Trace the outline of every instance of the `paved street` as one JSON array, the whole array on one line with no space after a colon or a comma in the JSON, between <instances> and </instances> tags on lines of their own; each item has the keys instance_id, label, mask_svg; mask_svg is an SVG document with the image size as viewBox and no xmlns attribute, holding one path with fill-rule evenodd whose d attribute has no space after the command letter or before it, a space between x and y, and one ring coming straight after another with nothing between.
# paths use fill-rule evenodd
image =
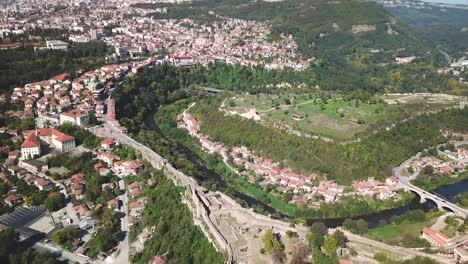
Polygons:
<instances>
[{"instance_id":1,"label":"paved street","mask_svg":"<svg viewBox=\"0 0 468 264\"><path fill-rule=\"evenodd\" d=\"M104 124L103 128L92 128L91 131L97 135L103 137L112 137L124 144L130 145L141 152L144 158L150 162L154 166L159 168L162 167L177 181L186 187L190 186L195 189L199 186L194 180L181 172L176 170L161 157L150 149L139 143L107 124ZM368 247L372 247L377 249L384 250L397 254L403 254L408 257L421 256L426 256L435 259L441 263L454 263L452 258L424 253L415 249L411 249L388 245L384 243L366 238L347 232L346 235L351 243L364 244ZM238 214L239 219L248 219L249 223L254 223L271 226L284 230L294 229L303 237L308 232L308 228L298 225L294 228L289 227L289 223L276 220L267 220L265 216L256 214L248 209L243 208L238 204L235 208L227 209L226 212ZM400 179L406 178L404 182L409 181L408 177L404 177L399 174L402 168L408 165L411 160L407 160L398 168L394 170L396 176ZM224 213L222 208L219 212L213 212L217 215ZM419 153L412 158L419 157ZM224 231L219 229L221 233ZM230 245L234 248L236 246Z\"/></svg>"},{"instance_id":2,"label":"paved street","mask_svg":"<svg viewBox=\"0 0 468 264\"><path fill-rule=\"evenodd\" d=\"M117 256L116 255L114 259L112 256L112 262L110 263L115 263L120 264L129 263L129 250L128 231L129 233L128 218L129 213L128 210L128 196L126 191L118 197L123 203L122 207L120 209L121 212L125 214L123 218L121 220L121 228L126 234L125 239L119 244L118 249L116 252ZM119 182L119 187L125 186L124 180L122 178Z\"/></svg>"},{"instance_id":3,"label":"paved street","mask_svg":"<svg viewBox=\"0 0 468 264\"><path fill-rule=\"evenodd\" d=\"M71 253L67 251L51 245L38 242L31 247L39 251L45 252L46 251L52 253L59 253L62 257L63 258L67 260L71 263L76 263L74 262L81 263L89 263L89 259L76 255L78 254Z\"/></svg>"},{"instance_id":4,"label":"paved street","mask_svg":"<svg viewBox=\"0 0 468 264\"><path fill-rule=\"evenodd\" d=\"M420 173L416 172L408 176L403 176L402 171L406 169L413 160L421 156L422 152L418 152L418 153L411 157L405 161L399 166L393 169L393 175L397 178L399 183L404 189L412 191L418 194L422 200L429 199L435 202L439 208L447 208L451 210L459 216L466 218L468 215L468 210L464 209L457 205L452 203L445 198L433 193L424 190L412 184L411 181L417 178ZM464 145L468 144L468 141L458 141L452 143L456 146ZM441 144L435 147L437 148L446 144Z\"/></svg>"}]
</instances>

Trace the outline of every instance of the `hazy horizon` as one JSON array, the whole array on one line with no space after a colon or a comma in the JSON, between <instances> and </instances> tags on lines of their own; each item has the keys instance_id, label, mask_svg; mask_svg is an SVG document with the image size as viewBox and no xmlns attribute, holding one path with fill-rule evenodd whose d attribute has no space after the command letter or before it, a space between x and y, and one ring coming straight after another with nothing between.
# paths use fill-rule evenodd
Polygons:
<instances>
[{"instance_id":1,"label":"hazy horizon","mask_svg":"<svg viewBox=\"0 0 468 264\"><path fill-rule=\"evenodd\" d=\"M436 3L453 4L459 4L468 5L468 0L423 0L421 1Z\"/></svg>"}]
</instances>

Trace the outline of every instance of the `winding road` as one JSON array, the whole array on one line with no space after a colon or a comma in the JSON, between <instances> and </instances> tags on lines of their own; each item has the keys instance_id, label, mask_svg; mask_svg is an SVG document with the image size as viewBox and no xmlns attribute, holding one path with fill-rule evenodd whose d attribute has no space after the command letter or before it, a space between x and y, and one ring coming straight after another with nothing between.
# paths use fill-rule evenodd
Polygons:
<instances>
[{"instance_id":1,"label":"winding road","mask_svg":"<svg viewBox=\"0 0 468 264\"><path fill-rule=\"evenodd\" d=\"M447 209L453 212L458 216L465 218L468 218L468 210L460 207L457 205L449 201L445 198L433 193L424 190L412 184L411 181L417 178L420 172L416 172L408 176L404 176L400 173L405 169L406 169L413 160L419 158L423 152L419 152L413 156L405 161L399 166L393 169L393 175L398 179L398 183L406 190L411 191L417 194L421 198L421 202L425 202L428 199L432 201L437 205L439 209ZM452 143L456 146L464 145L468 144L468 141L458 141ZM444 145L446 144L441 144L435 147L438 148Z\"/></svg>"},{"instance_id":2,"label":"winding road","mask_svg":"<svg viewBox=\"0 0 468 264\"><path fill-rule=\"evenodd\" d=\"M144 159L148 160L153 166L160 169L163 168L170 173L173 180L179 185L185 185L187 189L194 190L201 189L195 180L172 167L165 159L152 150L119 131L106 122L102 127L95 127L90 129L91 132L101 137L112 137L122 143L130 146L141 152ZM218 211L211 212L205 207L197 209L205 210L204 214L210 215L211 214L216 215L230 212L237 215L249 223L270 226L280 230L294 230L303 238L308 232L308 228L301 225L296 225L296 227L291 227L289 223L279 220L275 220L263 215L258 214L249 209L244 208L228 197L225 198L231 200L232 207L227 209L220 208ZM405 256L405 258L409 258L417 256L423 256L431 258L441 263L453 263L453 258L439 255L425 253L414 249L388 245L384 243L363 237L346 231L346 235L351 243L358 244L362 244L380 251L386 251ZM218 232L218 236L212 236L226 241L218 241L218 244L227 243L229 250L228 251L230 262L239 262L234 258L238 255L232 253L235 246L231 244L232 242L225 239L227 237L219 226L215 226L215 230L210 229L210 232ZM206 196L212 195L212 192L207 192ZM411 161L406 161L403 165ZM225 195L221 193L220 195L224 197ZM216 225L215 221L212 223Z\"/></svg>"}]
</instances>

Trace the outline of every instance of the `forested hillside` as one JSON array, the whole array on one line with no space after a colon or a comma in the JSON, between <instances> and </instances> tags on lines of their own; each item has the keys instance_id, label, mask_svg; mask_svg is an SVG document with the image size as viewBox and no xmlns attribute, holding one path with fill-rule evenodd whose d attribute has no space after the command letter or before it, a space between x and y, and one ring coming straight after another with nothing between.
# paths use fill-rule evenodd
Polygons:
<instances>
[{"instance_id":1,"label":"forested hillside","mask_svg":"<svg viewBox=\"0 0 468 264\"><path fill-rule=\"evenodd\" d=\"M318 77L311 68L301 72L290 70L267 70L261 67L249 67L218 63L205 67L198 65L191 67L176 67L165 64L149 69L144 69L137 75L126 80L122 87L115 90L114 95L117 105L117 114L130 129L137 129L142 125L147 114L162 105L171 103L187 96L186 88L211 87L234 91L244 91L252 94L285 92L286 87L276 88L272 86L286 82L293 84L293 88L289 89L288 92L297 93L305 93L317 91L316 84L320 83L320 79L325 78L335 81L332 75ZM382 72L373 72L377 77L371 75L365 76L361 75L357 78L367 80L373 84L367 87L365 81L358 86L352 84L351 90L346 90L346 92L357 90L366 91L371 93L396 92L428 91L435 92L458 92L462 93L468 91L467 86L446 75L428 74L428 68L422 65L407 65L407 71L396 67L388 73ZM341 91L333 86L326 89L321 86L322 90Z\"/></svg>"},{"instance_id":2,"label":"forested hillside","mask_svg":"<svg viewBox=\"0 0 468 264\"><path fill-rule=\"evenodd\" d=\"M0 50L0 93L6 92L11 88L15 86L20 86L31 82L44 80L61 73L65 72L72 73L80 68L87 69L92 69L101 65L105 62L104 58L108 50L106 44L102 42L91 42L87 43L81 43L73 44L68 51L54 50L40 50L36 51L31 47L22 47L14 49Z\"/></svg>"},{"instance_id":3,"label":"forested hillside","mask_svg":"<svg viewBox=\"0 0 468 264\"><path fill-rule=\"evenodd\" d=\"M408 6L388 7L389 12L391 13L404 23L411 27L425 39L432 42L436 45L440 45L440 48L446 51L452 56L460 56L466 51L468 51L468 10L462 9L443 7L445 8L434 6L426 3L423 7L419 6Z\"/></svg>"},{"instance_id":4,"label":"forested hillside","mask_svg":"<svg viewBox=\"0 0 468 264\"><path fill-rule=\"evenodd\" d=\"M445 111L435 115L422 115L391 130L374 134L357 144L345 144L331 143L294 136L273 127L266 127L255 122L237 117L226 117L218 111L219 101L212 99L198 104L195 113L203 122L202 131L214 138L233 146L245 145L265 155L303 172L320 172L341 182L349 182L357 178L366 178L370 176L388 176L391 168L423 148L444 141L439 129L452 128L463 131L468 130L468 110L458 111ZM119 119L131 130L136 131L145 127L145 119L162 105L166 105L188 96L184 88L202 86L214 86L230 90L243 90L252 91L249 85L265 82L265 77L271 76L273 81L282 79L284 75L265 75L261 72L238 66L228 66L220 63L207 68L201 66L184 68L164 65L145 70L128 80L114 92ZM260 86L265 91L269 90L264 86Z\"/></svg>"},{"instance_id":5,"label":"forested hillside","mask_svg":"<svg viewBox=\"0 0 468 264\"><path fill-rule=\"evenodd\" d=\"M199 103L192 111L198 119L202 121L201 133L211 136L214 140L225 143L229 146L246 146L263 156L269 157L306 174L317 172L326 175L330 179L335 179L341 183L349 184L356 179L364 179L370 177L383 177L391 175L391 169L424 148L444 142L441 131L450 130L468 133L468 109L460 110L445 110L436 114L425 114L417 117L408 122L400 123L390 130L381 131L363 139L359 142L346 144L336 143L331 143L293 135L273 127L259 124L255 121L235 116L226 116L217 110L220 102L216 100L211 99Z\"/></svg>"}]
</instances>

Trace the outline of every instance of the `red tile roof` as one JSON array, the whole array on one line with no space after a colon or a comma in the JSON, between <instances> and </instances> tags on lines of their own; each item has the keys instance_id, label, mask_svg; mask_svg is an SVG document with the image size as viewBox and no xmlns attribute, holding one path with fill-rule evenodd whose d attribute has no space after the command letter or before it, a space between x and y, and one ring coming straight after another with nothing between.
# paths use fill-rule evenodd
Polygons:
<instances>
[{"instance_id":1,"label":"red tile roof","mask_svg":"<svg viewBox=\"0 0 468 264\"><path fill-rule=\"evenodd\" d=\"M68 79L69 75L70 74L64 73L57 75L51 78L51 80L59 81L63 81L67 79Z\"/></svg>"},{"instance_id":2,"label":"red tile roof","mask_svg":"<svg viewBox=\"0 0 468 264\"><path fill-rule=\"evenodd\" d=\"M448 245L449 238L445 235L443 233L439 232L427 227L424 227L422 231L422 232L428 236L433 240L438 243L438 244L443 246Z\"/></svg>"},{"instance_id":3,"label":"red tile roof","mask_svg":"<svg viewBox=\"0 0 468 264\"><path fill-rule=\"evenodd\" d=\"M8 202L13 202L22 201L23 198L20 196L18 196L14 194L11 194L7 196L4 200Z\"/></svg>"},{"instance_id":4,"label":"red tile roof","mask_svg":"<svg viewBox=\"0 0 468 264\"><path fill-rule=\"evenodd\" d=\"M35 181L35 184L38 186L46 186L50 184L51 182L45 179L41 178L37 178Z\"/></svg>"},{"instance_id":5,"label":"red tile roof","mask_svg":"<svg viewBox=\"0 0 468 264\"><path fill-rule=\"evenodd\" d=\"M36 147L40 147L40 144L35 133L30 133L26 138L24 142L22 143L21 148L27 148Z\"/></svg>"}]
</instances>

